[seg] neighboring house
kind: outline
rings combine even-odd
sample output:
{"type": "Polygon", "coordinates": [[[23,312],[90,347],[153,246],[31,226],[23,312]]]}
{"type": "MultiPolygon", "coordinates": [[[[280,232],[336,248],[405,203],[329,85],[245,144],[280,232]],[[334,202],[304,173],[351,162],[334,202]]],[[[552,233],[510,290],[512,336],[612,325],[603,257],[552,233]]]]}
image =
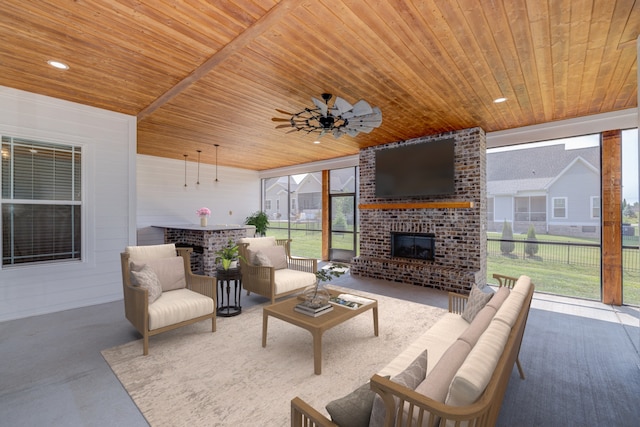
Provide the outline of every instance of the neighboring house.
{"type": "Polygon", "coordinates": [[[600,158],[599,147],[595,147],[567,150],[563,144],[517,150],[491,152],[487,153],[487,230],[500,232],[505,220],[511,223],[515,233],[526,233],[530,225],[534,225],[537,233],[572,236],[593,237],[600,237],[600,158]]]}

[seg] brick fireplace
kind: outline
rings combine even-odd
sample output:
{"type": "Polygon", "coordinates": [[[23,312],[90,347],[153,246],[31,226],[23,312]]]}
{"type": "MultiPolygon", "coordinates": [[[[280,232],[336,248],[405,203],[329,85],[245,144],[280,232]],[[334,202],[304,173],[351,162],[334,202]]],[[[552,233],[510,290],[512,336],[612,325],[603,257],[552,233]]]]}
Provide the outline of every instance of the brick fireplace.
{"type": "Polygon", "coordinates": [[[351,274],[429,287],[461,293],[468,293],[474,283],[483,286],[486,282],[486,144],[484,131],[480,128],[472,128],[366,148],[360,151],[360,255],[352,260],[351,274]],[[375,152],[403,145],[421,143],[444,138],[455,138],[455,191],[452,195],[414,198],[390,199],[375,197],[375,152]],[[420,259],[425,257],[392,256],[392,234],[434,236],[433,259],[420,259]]]}

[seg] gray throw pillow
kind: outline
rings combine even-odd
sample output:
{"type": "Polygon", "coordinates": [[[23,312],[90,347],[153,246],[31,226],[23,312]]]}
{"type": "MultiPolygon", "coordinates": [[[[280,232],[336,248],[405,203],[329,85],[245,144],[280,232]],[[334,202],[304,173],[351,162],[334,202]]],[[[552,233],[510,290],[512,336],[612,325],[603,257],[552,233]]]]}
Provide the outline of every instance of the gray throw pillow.
{"type": "MultiPolygon", "coordinates": [[[[391,380],[412,390],[415,390],[418,385],[425,379],[427,367],[428,357],[427,350],[424,350],[405,370],[391,379],[391,380]]],[[[386,409],[383,401],[380,396],[376,395],[374,399],[369,425],[369,427],[381,427],[384,425],[384,421],[386,414],[386,409]]],[[[398,403],[398,399],[396,397],[396,407],[398,403]]]]}
{"type": "Polygon", "coordinates": [[[465,306],[465,309],[461,316],[465,320],[470,323],[471,323],[480,310],[485,306],[494,294],[494,292],[484,292],[474,284],[472,288],[467,302],[465,306]]]}
{"type": "Polygon", "coordinates": [[[369,381],[352,392],[341,398],[333,401],[327,404],[326,408],[331,417],[332,421],[341,427],[368,427],[374,400],[376,393],[371,390],[369,381]]]}
{"type": "Polygon", "coordinates": [[[145,265],[140,268],[140,271],[130,271],[132,286],[138,286],[148,291],[148,303],[151,304],[157,300],[162,295],[162,286],[157,276],[151,267],[145,265]]]}

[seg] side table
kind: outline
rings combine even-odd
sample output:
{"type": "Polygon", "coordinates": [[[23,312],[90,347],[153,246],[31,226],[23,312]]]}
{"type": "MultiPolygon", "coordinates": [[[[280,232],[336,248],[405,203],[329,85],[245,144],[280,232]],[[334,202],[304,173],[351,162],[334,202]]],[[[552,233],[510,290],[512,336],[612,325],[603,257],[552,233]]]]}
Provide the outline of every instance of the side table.
{"type": "Polygon", "coordinates": [[[216,275],[219,291],[216,288],[217,300],[218,304],[217,309],[217,315],[221,317],[228,317],[235,316],[241,313],[240,299],[241,289],[242,288],[240,268],[231,268],[227,270],[221,269],[216,269],[216,275]],[[233,305],[230,299],[231,293],[231,281],[234,287],[233,294],[234,298],[233,305]]]}

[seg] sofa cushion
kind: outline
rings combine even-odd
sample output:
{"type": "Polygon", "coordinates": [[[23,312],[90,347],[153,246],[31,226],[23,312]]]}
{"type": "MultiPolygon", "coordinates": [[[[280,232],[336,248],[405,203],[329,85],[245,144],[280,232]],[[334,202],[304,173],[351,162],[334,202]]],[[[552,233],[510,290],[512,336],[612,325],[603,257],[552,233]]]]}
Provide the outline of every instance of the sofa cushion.
{"type": "Polygon", "coordinates": [[[431,371],[420,384],[416,387],[415,391],[439,402],[444,403],[447,396],[452,379],[470,352],[472,347],[465,341],[458,339],[455,343],[450,346],[431,371]]]}
{"type": "Polygon", "coordinates": [[[494,319],[504,322],[509,328],[513,327],[524,303],[525,295],[517,292],[512,291],[509,296],[501,306],[496,313],[494,319]]]}
{"type": "Polygon", "coordinates": [[[512,292],[520,293],[526,296],[528,293],[532,285],[530,277],[529,277],[525,275],[521,275],[516,282],[512,290],[512,292]]]}
{"type": "Polygon", "coordinates": [[[497,311],[509,295],[511,291],[508,287],[500,287],[495,294],[486,305],[492,307],[497,311]]]}
{"type": "Polygon", "coordinates": [[[447,405],[458,406],[464,406],[474,403],[480,396],[485,389],[493,373],[502,354],[510,332],[511,328],[499,321],[494,320],[487,328],[469,354],[460,368],[456,373],[451,383],[448,395],[445,402],[447,405]]]}
{"type": "Polygon", "coordinates": [[[432,327],[427,330],[383,368],[377,374],[382,376],[389,375],[394,376],[403,371],[425,348],[429,349],[428,355],[427,374],[430,372],[444,353],[470,325],[459,314],[449,313],[444,313],[432,327]]]}
{"type": "Polygon", "coordinates": [[[474,284],[472,287],[469,297],[465,306],[465,310],[462,314],[462,318],[468,322],[471,323],[477,314],[487,303],[490,300],[494,293],[485,292],[474,284]]]}
{"type": "MultiPolygon", "coordinates": [[[[428,350],[424,350],[405,370],[391,379],[392,381],[402,385],[412,390],[413,390],[425,379],[428,360],[428,350]]],[[[379,395],[376,395],[374,399],[369,425],[371,427],[379,427],[383,426],[386,413],[385,405],[382,399],[379,395]]],[[[398,401],[396,397],[396,406],[398,401]]]]}
{"type": "Polygon", "coordinates": [[[267,237],[263,237],[253,238],[245,237],[240,239],[238,243],[247,243],[252,250],[257,250],[261,249],[265,247],[275,246],[277,244],[275,236],[271,236],[267,237]]]}
{"type": "Polygon", "coordinates": [[[150,267],[156,274],[161,284],[163,293],[172,290],[185,288],[186,284],[184,260],[181,256],[174,256],[170,257],[150,260],[146,260],[142,262],[132,262],[130,267],[132,271],[139,271],[146,265],[150,267]]]}
{"type": "Polygon", "coordinates": [[[129,261],[142,261],[161,258],[176,257],[176,251],[175,244],[162,244],[160,245],[138,246],[127,246],[124,251],[129,254],[129,261]]]}
{"type": "Polygon", "coordinates": [[[151,268],[145,264],[139,271],[131,271],[131,282],[133,286],[138,286],[148,291],[148,305],[153,303],[162,295],[162,286],[157,276],[151,268]]]}
{"type": "Polygon", "coordinates": [[[479,338],[486,329],[496,314],[496,309],[487,305],[477,314],[467,329],[460,335],[459,340],[463,340],[469,344],[470,348],[476,345],[479,338]]]}
{"type": "Polygon", "coordinates": [[[284,269],[288,267],[286,252],[285,248],[282,246],[273,246],[259,249],[259,253],[262,253],[265,257],[269,259],[270,264],[277,270],[284,269]]]}
{"type": "Polygon", "coordinates": [[[330,414],[332,421],[342,427],[368,427],[374,400],[376,393],[370,387],[370,383],[367,382],[352,392],[341,398],[334,400],[326,405],[327,412],[330,414]]]}
{"type": "Polygon", "coordinates": [[[275,293],[276,295],[304,288],[308,286],[315,286],[316,282],[316,277],[314,273],[300,271],[289,269],[280,269],[274,271],[275,293]]]}
{"type": "Polygon", "coordinates": [[[154,304],[150,305],[148,309],[149,319],[149,330],[153,330],[209,314],[213,313],[214,307],[214,303],[213,299],[193,291],[186,289],[178,289],[167,292],[163,292],[154,304]]]}

